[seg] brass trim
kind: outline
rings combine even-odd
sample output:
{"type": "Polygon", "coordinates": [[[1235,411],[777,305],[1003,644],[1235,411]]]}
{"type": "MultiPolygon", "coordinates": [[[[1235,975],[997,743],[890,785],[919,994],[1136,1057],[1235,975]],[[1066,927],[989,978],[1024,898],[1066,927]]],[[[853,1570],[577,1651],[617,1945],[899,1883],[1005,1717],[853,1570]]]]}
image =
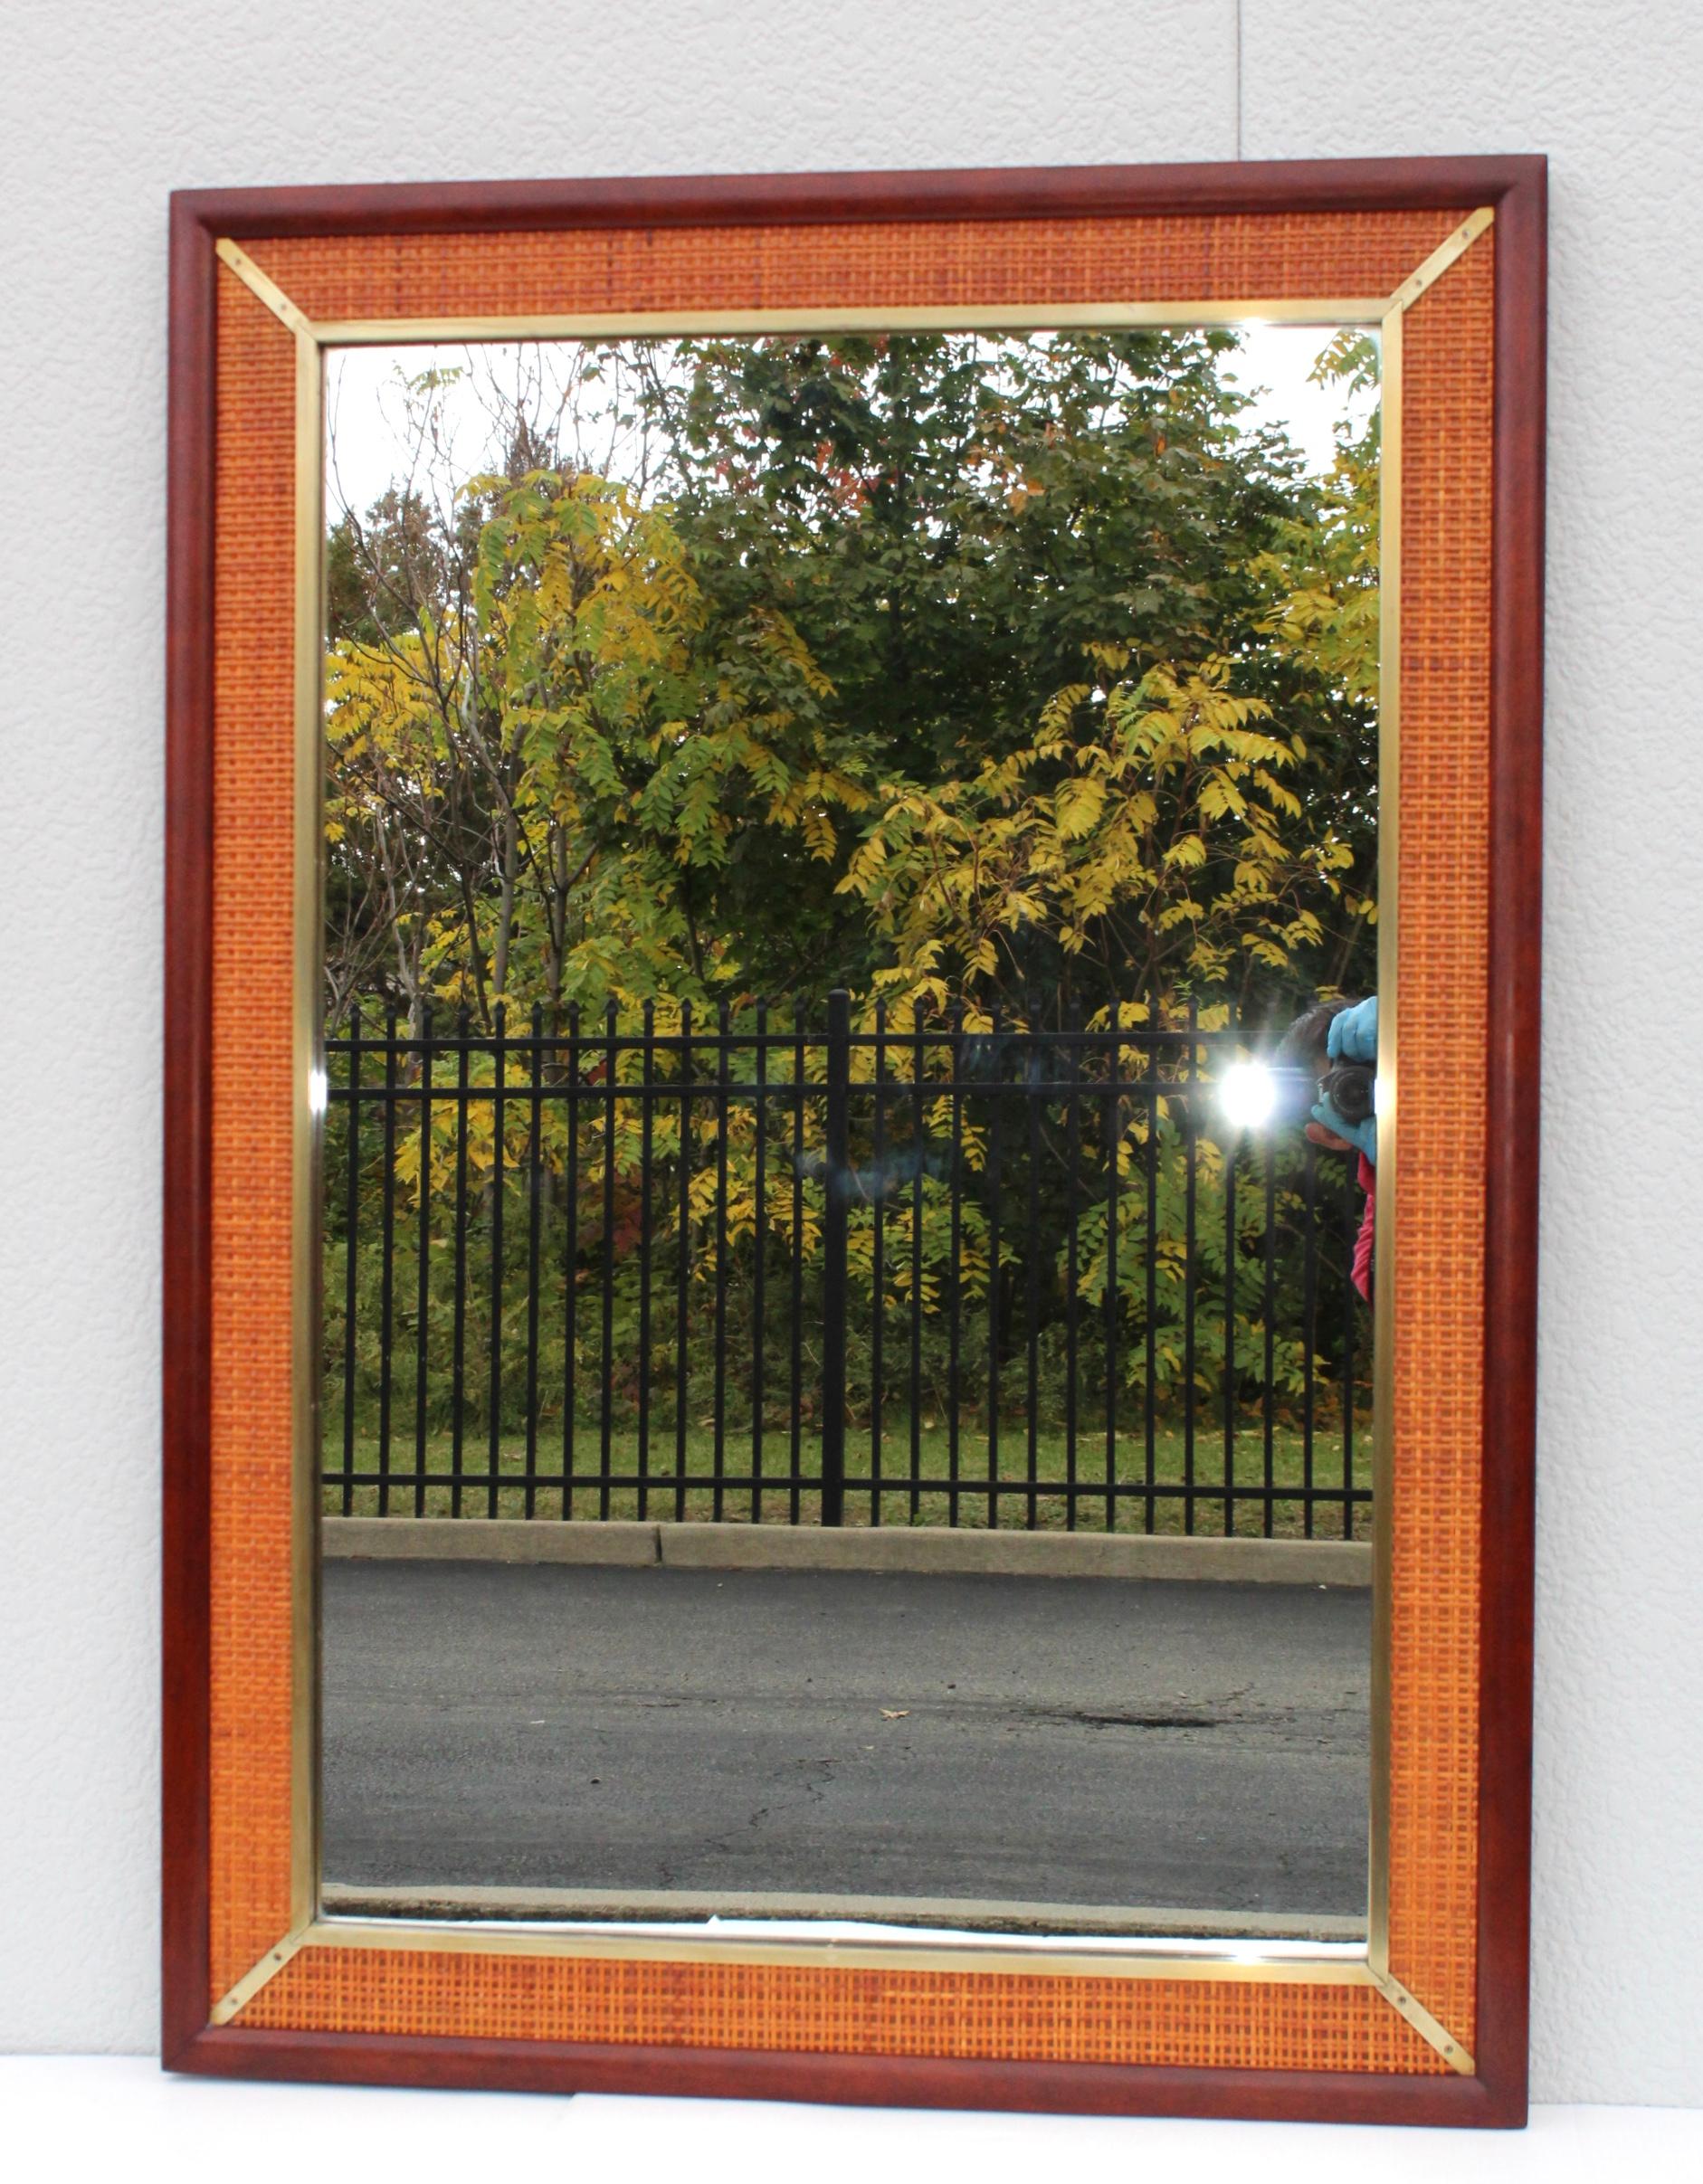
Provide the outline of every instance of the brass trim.
{"type": "Polygon", "coordinates": [[[1384,1970],[1371,1967],[1372,1982],[1397,2011],[1460,2075],[1470,2077],[1477,2075],[1477,2065],[1471,2054],[1448,2032],[1447,2028],[1394,1978],[1384,1970]]]}
{"type": "Polygon", "coordinates": [[[1260,1944],[1144,1937],[1129,1945],[1087,1942],[1065,1949],[1045,1937],[1025,1945],[1019,1936],[968,1934],[951,1939],[836,1935],[785,1940],[737,1932],[692,1934],[653,1927],[647,1931],[549,1923],[346,1919],[319,1916],[302,1936],[300,1946],[523,1956],[552,1956],[802,1967],[827,1963],[887,1970],[986,1970],[1046,1976],[1152,1979],[1339,1986],[1377,1985],[1362,1945],[1325,1943],[1260,1944]]]}
{"type": "Polygon", "coordinates": [[[303,320],[295,337],[295,566],[293,878],[294,881],[291,1125],[292,1171],[292,1572],[291,1602],[292,1714],[290,1917],[299,1927],[316,1913],[320,1875],[319,1693],[320,1612],[319,1449],[322,1192],[319,1187],[323,1115],[315,1089],[325,1083],[320,991],[323,907],[324,352],[303,320]]]}
{"type": "Polygon", "coordinates": [[[314,341],[317,331],[304,313],[236,243],[226,238],[218,239],[214,246],[217,256],[250,290],[296,337],[314,341]]]}
{"type": "MultiPolygon", "coordinates": [[[[928,328],[1015,332],[1075,326],[1375,325],[1383,335],[1380,614],[1380,992],[1379,1076],[1390,1087],[1380,1118],[1375,1336],[1375,1597],[1372,1824],[1369,1855],[1369,1937],[1366,1943],[1194,1943],[1142,1935],[1126,1945],[1070,1949],[972,1933],[955,1942],[823,1939],[786,1943],[499,1923],[338,1920],[319,1912],[317,1380],[309,1404],[296,1390],[295,1677],[297,1718],[292,1762],[292,1930],[214,2007],[214,2022],[227,2022],[304,1946],[804,1965],[836,1962],[889,1969],[1016,1970],[1026,1973],[1375,1986],[1459,2069],[1471,2072],[1471,2058],[1387,1970],[1390,1476],[1394,1147],[1394,1019],[1400,653],[1399,584],[1400,346],[1402,315],[1491,223],[1491,208],[1480,208],[1387,298],[1223,299],[953,309],[943,308],[421,318],[312,322],[233,242],[218,241],[218,256],[297,337],[296,813],[297,1092],[295,1261],[298,1330],[318,1324],[318,1125],[306,1089],[321,1050],[313,1002],[318,992],[323,456],[320,432],[324,351],[327,347],[597,335],[928,328]],[[317,420],[310,451],[305,421],[317,420]]],[[[299,1343],[309,1367],[318,1343],[299,1343]]]]}
{"type": "Polygon", "coordinates": [[[304,1922],[294,1927],[269,1950],[211,2008],[208,2021],[211,2026],[221,2026],[231,2022],[240,2012],[293,1958],[312,1936],[311,1923],[304,1922]]]}
{"type": "Polygon", "coordinates": [[[1380,296],[1335,299],[1228,299],[1205,301],[1177,299],[978,307],[909,306],[678,312],[579,313],[321,321],[313,329],[325,347],[418,346],[440,342],[732,334],[922,330],[1002,333],[1079,328],[1180,326],[1225,328],[1254,322],[1328,326],[1377,323],[1390,301],[1380,296]]]}
{"type": "Polygon", "coordinates": [[[1494,206],[1479,207],[1398,286],[1388,299],[1387,309],[1391,314],[1403,310],[1416,301],[1494,222],[1494,206]]]}
{"type": "Polygon", "coordinates": [[[1394,300],[1380,327],[1378,876],[1378,945],[1377,1154],[1374,1195],[1373,1507],[1372,1645],[1368,1860],[1369,1958],[1375,1970],[1387,1971],[1390,1876],[1392,1586],[1394,1553],[1396,1122],[1399,1010],[1401,681],[1403,309],[1394,300]]]}

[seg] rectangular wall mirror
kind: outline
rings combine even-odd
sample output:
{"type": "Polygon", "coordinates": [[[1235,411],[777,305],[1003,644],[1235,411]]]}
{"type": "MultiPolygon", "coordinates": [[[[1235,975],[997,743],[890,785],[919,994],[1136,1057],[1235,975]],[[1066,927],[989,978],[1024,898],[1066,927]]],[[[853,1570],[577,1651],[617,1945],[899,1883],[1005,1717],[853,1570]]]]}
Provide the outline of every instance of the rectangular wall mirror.
{"type": "Polygon", "coordinates": [[[197,2070],[1505,2123],[1523,2116],[1532,1240],[1538,689],[1543,166],[1541,162],[195,195],[176,200],[168,1448],[167,2061],[197,2070]]]}
{"type": "MultiPolygon", "coordinates": [[[[848,330],[332,350],[328,359],[322,1365],[322,1850],[325,1902],[350,1913],[846,1918],[1046,1934],[1167,1932],[1365,1941],[1375,1372],[1365,1171],[1310,1117],[1328,1030],[1290,1065],[1284,1034],[1310,1010],[1377,992],[1377,335],[1375,326],[933,330],[910,321],[848,330]]],[[[1366,1136],[1375,1033],[1339,1068],[1366,1136]]]]}

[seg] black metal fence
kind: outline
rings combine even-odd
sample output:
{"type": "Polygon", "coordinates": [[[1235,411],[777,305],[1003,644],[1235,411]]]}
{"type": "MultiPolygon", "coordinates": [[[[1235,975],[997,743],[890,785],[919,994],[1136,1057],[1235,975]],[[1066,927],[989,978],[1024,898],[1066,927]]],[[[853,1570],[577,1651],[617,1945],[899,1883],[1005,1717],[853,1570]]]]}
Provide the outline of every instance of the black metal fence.
{"type": "Polygon", "coordinates": [[[756,1009],[701,1025],[687,1007],[623,1026],[614,1014],[517,1033],[356,1018],[328,1043],[323,1406],[327,1508],[347,1514],[633,1517],[1364,1536],[1370,1493],[1370,1321],[1346,1277],[1362,1205],[1349,1164],[1284,1130],[1240,1141],[1222,1122],[1213,1081],[1242,1043],[1236,1030],[1133,1022],[1054,1030],[1004,1022],[894,1027],[878,1009],[855,1029],[847,996],[830,995],[823,1024],[756,1009]]]}

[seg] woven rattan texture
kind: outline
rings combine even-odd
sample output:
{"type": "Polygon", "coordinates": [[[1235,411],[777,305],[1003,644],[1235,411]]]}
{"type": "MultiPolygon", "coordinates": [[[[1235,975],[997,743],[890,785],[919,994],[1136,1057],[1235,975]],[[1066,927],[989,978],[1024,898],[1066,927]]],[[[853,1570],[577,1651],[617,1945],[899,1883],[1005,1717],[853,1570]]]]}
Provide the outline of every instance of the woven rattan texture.
{"type": "MultiPolygon", "coordinates": [[[[1471,2039],[1481,1163],[1473,1058],[1485,952],[1489,247],[1478,244],[1408,318],[1393,1849],[1394,1968],[1464,2039],[1471,2039]]],[[[290,1632],[289,1612],[290,339],[222,274],[216,869],[214,1988],[223,1992],[287,1926],[290,1632]]],[[[302,1953],[242,2012],[255,2026],[758,2047],[1432,2072],[1447,2067],[1372,1989],[980,1973],[892,1973],[318,1948],[302,1953]]],[[[251,253],[312,317],[453,315],[1389,292],[1454,224],[1454,214],[885,224],[255,242],[251,253]]]]}
{"type": "Polygon", "coordinates": [[[1388,294],[1449,234],[1457,215],[1432,212],[1382,215],[883,223],[871,224],[579,230],[490,238],[462,235],[266,241],[248,244],[251,254],[312,319],[734,309],[914,307],[1013,303],[1388,294]]]}
{"type": "Polygon", "coordinates": [[[397,2033],[956,2057],[1436,2073],[1447,2066],[1370,1988],[1250,1985],[752,1966],[682,1965],[519,1957],[426,1957],[414,1951],[324,1949],[300,1953],[242,2015],[244,2025],[380,2027],[397,2033]]]}
{"type": "Polygon", "coordinates": [[[292,660],[294,461],[294,343],[288,332],[223,266],[218,272],[218,312],[214,847],[212,1780],[210,1904],[213,1996],[222,1995],[279,1936],[290,1915],[291,1325],[292,660]]]}
{"type": "Polygon", "coordinates": [[[1485,1100],[1481,1011],[1487,975],[1493,280],[1494,228],[1404,315],[1402,731],[1398,966],[1400,1098],[1396,1178],[1394,1555],[1391,1664],[1391,1969],[1470,2048],[1475,2040],[1477,1721],[1485,1100]]]}

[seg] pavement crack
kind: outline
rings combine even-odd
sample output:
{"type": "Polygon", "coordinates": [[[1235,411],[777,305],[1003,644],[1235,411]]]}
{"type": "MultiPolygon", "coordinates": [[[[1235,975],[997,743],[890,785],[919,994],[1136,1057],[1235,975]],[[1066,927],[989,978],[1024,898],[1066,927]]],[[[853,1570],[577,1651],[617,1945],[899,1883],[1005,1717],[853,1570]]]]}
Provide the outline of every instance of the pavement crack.
{"type": "Polygon", "coordinates": [[[819,1805],[823,1802],[826,1789],[832,1784],[835,1761],[832,1757],[825,1755],[816,1760],[799,1762],[804,1767],[821,1770],[819,1780],[807,1776],[803,1784],[804,1796],[810,1804],[819,1805]]]}

